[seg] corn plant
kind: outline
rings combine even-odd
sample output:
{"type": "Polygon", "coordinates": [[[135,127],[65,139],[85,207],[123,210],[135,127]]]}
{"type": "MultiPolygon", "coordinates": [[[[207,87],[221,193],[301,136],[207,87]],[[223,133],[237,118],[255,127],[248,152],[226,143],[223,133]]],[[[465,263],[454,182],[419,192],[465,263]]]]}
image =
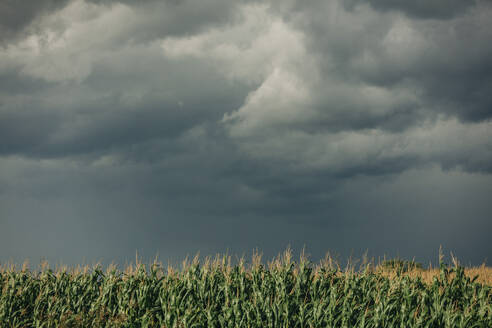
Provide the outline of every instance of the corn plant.
{"type": "Polygon", "coordinates": [[[236,328],[243,327],[297,327],[301,328],[328,327],[492,327],[492,287],[467,276],[461,266],[449,267],[442,263],[438,274],[431,283],[402,274],[391,277],[385,276],[376,270],[346,271],[327,265],[315,266],[302,256],[296,263],[287,253],[282,259],[278,259],[265,266],[256,260],[251,266],[245,268],[244,261],[235,266],[230,265],[225,257],[212,262],[207,259],[202,265],[197,259],[180,270],[168,268],[167,273],[160,265],[142,266],[121,272],[113,268],[103,272],[99,266],[84,272],[46,269],[38,272],[26,270],[0,270],[0,327],[157,327],[161,328],[196,327],[236,328]]]}

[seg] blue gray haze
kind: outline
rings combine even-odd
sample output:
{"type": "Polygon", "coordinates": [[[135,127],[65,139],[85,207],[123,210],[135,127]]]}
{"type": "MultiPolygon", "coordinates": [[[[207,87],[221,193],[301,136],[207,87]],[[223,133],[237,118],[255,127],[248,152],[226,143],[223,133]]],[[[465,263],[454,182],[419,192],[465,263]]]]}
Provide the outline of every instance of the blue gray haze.
{"type": "Polygon", "coordinates": [[[137,251],[144,262],[157,256],[163,263],[182,260],[186,255],[225,253],[249,257],[257,247],[267,260],[290,245],[297,254],[304,246],[314,262],[329,251],[343,259],[351,256],[400,257],[436,263],[440,244],[464,263],[478,265],[492,256],[492,1],[451,0],[261,0],[194,0],[142,1],[46,0],[30,1],[0,0],[0,262],[29,260],[34,267],[44,258],[52,264],[131,263],[137,251]]]}

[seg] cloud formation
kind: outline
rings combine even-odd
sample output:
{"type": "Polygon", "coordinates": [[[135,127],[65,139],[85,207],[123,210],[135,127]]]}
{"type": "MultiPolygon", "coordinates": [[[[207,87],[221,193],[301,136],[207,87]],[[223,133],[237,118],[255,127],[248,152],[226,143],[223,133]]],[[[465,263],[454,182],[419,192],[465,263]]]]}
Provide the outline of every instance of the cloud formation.
{"type": "Polygon", "coordinates": [[[0,231],[0,259],[48,256],[74,262],[84,257],[123,261],[137,249],[152,257],[157,251],[171,259],[201,250],[203,254],[229,250],[248,253],[257,246],[271,256],[289,244],[295,247],[307,246],[316,257],[330,248],[345,255],[368,249],[375,255],[394,252],[427,260],[434,257],[440,243],[476,264],[492,251],[484,231],[491,230],[487,197],[492,185],[492,63],[492,6],[487,1],[459,2],[454,6],[436,1],[427,2],[379,1],[199,1],[40,1],[31,5],[8,2],[0,6],[0,40],[0,224],[5,228],[0,231]],[[60,251],[58,244],[73,242],[60,251]]]}

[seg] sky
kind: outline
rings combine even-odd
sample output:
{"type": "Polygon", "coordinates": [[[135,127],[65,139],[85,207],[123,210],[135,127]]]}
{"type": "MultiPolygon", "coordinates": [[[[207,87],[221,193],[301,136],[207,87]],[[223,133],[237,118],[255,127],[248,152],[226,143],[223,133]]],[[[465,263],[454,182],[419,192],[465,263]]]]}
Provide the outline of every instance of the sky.
{"type": "Polygon", "coordinates": [[[199,253],[204,256],[226,253],[249,258],[255,248],[268,260],[290,246],[296,255],[303,247],[314,262],[329,252],[343,260],[350,256],[395,257],[437,263],[440,245],[446,255],[452,252],[462,263],[477,265],[492,258],[492,1],[316,0],[166,0],[50,0],[28,1],[4,0],[0,2],[0,262],[29,260],[33,267],[43,260],[70,265],[113,262],[122,265],[136,258],[174,262],[199,253]]]}

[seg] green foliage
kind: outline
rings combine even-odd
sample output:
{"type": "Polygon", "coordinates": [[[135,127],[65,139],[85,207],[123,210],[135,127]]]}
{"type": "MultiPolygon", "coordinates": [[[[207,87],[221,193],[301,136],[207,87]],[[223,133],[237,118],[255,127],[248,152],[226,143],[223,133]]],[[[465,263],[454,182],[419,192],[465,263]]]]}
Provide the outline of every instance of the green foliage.
{"type": "Polygon", "coordinates": [[[477,283],[464,275],[463,268],[441,266],[441,273],[430,285],[404,275],[391,279],[369,270],[359,273],[341,272],[331,267],[322,266],[315,268],[305,259],[293,264],[290,260],[265,267],[258,262],[246,270],[242,265],[233,267],[219,262],[214,265],[194,263],[177,272],[165,272],[155,265],[148,269],[141,265],[132,273],[122,273],[115,270],[104,273],[98,268],[86,273],[53,272],[49,269],[37,274],[27,271],[0,271],[0,327],[165,327],[169,328],[188,327],[303,327],[492,327],[492,287],[477,283]]]}

